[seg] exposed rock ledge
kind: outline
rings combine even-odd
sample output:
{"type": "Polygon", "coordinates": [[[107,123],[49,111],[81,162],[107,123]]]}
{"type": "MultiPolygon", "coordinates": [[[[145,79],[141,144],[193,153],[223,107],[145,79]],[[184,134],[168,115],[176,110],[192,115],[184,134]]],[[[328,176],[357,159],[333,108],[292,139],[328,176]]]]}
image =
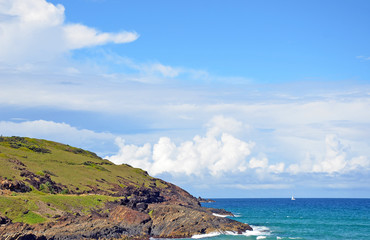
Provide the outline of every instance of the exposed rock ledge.
{"type": "Polygon", "coordinates": [[[194,235],[205,234],[217,231],[223,232],[230,231],[237,233],[241,233],[253,229],[247,224],[242,223],[226,218],[222,218],[212,215],[212,209],[193,206],[189,206],[167,203],[163,203],[149,204],[145,210],[141,211],[130,208],[119,203],[113,203],[108,206],[110,213],[105,215],[96,214],[92,214],[85,216],[75,216],[68,214],[61,217],[55,222],[41,224],[31,225],[20,223],[12,223],[4,217],[1,218],[0,229],[0,240],[62,240],[85,239],[126,239],[149,239],[149,237],[170,238],[186,238],[194,235]]]}

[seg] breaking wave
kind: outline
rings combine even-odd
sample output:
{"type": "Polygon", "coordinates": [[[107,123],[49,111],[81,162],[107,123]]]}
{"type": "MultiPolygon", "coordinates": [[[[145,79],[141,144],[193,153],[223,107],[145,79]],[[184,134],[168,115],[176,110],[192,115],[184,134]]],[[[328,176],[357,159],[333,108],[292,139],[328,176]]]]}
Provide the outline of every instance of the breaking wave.
{"type": "Polygon", "coordinates": [[[204,238],[213,237],[221,235],[221,233],[219,232],[214,232],[212,233],[205,234],[195,235],[191,237],[194,239],[199,239],[204,238]]]}
{"type": "Polygon", "coordinates": [[[219,217],[225,218],[226,217],[233,217],[230,215],[222,215],[220,214],[212,213],[214,216],[219,217]]]}
{"type": "Polygon", "coordinates": [[[230,235],[235,236],[239,235],[250,236],[257,236],[256,240],[257,239],[265,239],[266,237],[267,236],[271,234],[271,232],[269,228],[265,226],[255,226],[251,225],[251,226],[253,229],[253,231],[247,231],[241,234],[236,233],[231,231],[219,232],[214,232],[207,234],[194,235],[192,238],[195,239],[207,238],[214,237],[221,235],[230,235]]]}
{"type": "MultiPolygon", "coordinates": [[[[253,229],[253,231],[247,231],[243,233],[243,235],[248,236],[267,236],[271,234],[271,232],[269,228],[265,226],[258,226],[250,225],[253,229]]],[[[262,239],[264,238],[260,238],[258,239],[262,239]]]]}

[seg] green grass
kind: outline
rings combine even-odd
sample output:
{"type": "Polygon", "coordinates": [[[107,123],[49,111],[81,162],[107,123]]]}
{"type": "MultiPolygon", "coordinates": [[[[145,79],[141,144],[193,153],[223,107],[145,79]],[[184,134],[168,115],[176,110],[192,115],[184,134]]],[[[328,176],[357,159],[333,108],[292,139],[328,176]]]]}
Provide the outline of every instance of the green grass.
{"type": "Polygon", "coordinates": [[[37,204],[39,202],[43,202],[45,206],[53,212],[59,211],[71,213],[89,214],[93,211],[98,211],[103,208],[106,203],[110,201],[114,201],[119,199],[118,197],[114,197],[103,195],[60,195],[47,194],[37,191],[32,191],[34,192],[18,194],[15,196],[0,196],[0,213],[9,218],[14,222],[22,222],[30,224],[42,223],[43,222],[50,221],[53,216],[47,213],[42,214],[38,213],[40,209],[37,204]]]}
{"type": "Polygon", "coordinates": [[[0,213],[16,222],[23,222],[31,224],[44,222],[46,219],[39,215],[33,212],[38,209],[38,208],[34,201],[30,201],[28,197],[21,194],[17,194],[16,196],[0,196],[0,213]]]}
{"type": "Polygon", "coordinates": [[[23,214],[18,217],[14,219],[13,218],[13,222],[22,222],[30,224],[33,224],[42,223],[46,221],[46,219],[41,216],[40,215],[35,213],[31,211],[26,214],[23,214]]]}
{"type": "Polygon", "coordinates": [[[102,195],[88,195],[84,196],[70,195],[53,195],[47,194],[49,195],[44,195],[39,198],[42,201],[49,204],[54,207],[61,210],[72,213],[77,211],[86,214],[90,213],[92,210],[96,210],[104,206],[107,201],[113,201],[119,198],[102,195]]]}
{"type": "Polygon", "coordinates": [[[5,137],[2,137],[3,141],[0,141],[0,176],[10,178],[14,180],[24,180],[20,175],[21,171],[14,161],[19,161],[26,165],[26,169],[40,176],[49,174],[52,180],[58,183],[62,183],[70,190],[80,192],[91,190],[91,186],[95,186],[109,193],[112,188],[112,183],[117,184],[124,187],[130,184],[138,187],[143,185],[149,187],[154,181],[161,188],[165,188],[167,185],[160,182],[146,174],[143,170],[126,165],[115,165],[109,161],[97,157],[96,154],[81,149],[58,143],[44,140],[28,138],[20,138],[23,145],[33,145],[50,150],[50,153],[43,153],[32,151],[26,147],[15,148],[11,147],[8,141],[4,141],[5,137]]]}
{"type": "Polygon", "coordinates": [[[0,180],[6,178],[10,180],[19,180],[24,182],[30,186],[33,191],[26,193],[18,193],[12,192],[10,196],[0,195],[0,213],[8,217],[15,222],[22,222],[32,224],[53,221],[55,216],[62,212],[86,214],[103,208],[106,202],[116,200],[120,198],[109,196],[115,192],[112,187],[117,186],[124,188],[130,185],[135,187],[139,187],[143,186],[150,187],[155,184],[158,188],[168,188],[167,183],[151,177],[144,171],[125,164],[119,165],[115,165],[109,161],[98,157],[95,153],[66,145],[50,141],[38,139],[14,137],[0,137],[0,180]],[[82,195],[62,194],[50,194],[54,191],[48,191],[48,184],[43,184],[44,192],[40,191],[28,183],[26,178],[20,176],[24,169],[35,174],[40,178],[49,175],[52,181],[65,185],[63,193],[73,193],[82,195]],[[80,194],[96,188],[107,194],[105,195],[92,195],[80,194]],[[40,205],[44,209],[39,209],[40,205]]]}

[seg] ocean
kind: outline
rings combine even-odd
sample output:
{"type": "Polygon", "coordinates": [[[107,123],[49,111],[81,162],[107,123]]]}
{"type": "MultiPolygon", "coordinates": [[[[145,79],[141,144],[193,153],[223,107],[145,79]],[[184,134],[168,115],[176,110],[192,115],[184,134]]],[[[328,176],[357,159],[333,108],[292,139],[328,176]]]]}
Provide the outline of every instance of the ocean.
{"type": "Polygon", "coordinates": [[[268,239],[319,239],[332,240],[343,239],[370,240],[370,199],[324,199],[306,198],[302,199],[298,198],[294,201],[288,198],[286,199],[215,199],[216,203],[202,203],[204,207],[222,208],[231,212],[236,216],[231,218],[241,222],[248,223],[255,230],[247,232],[243,235],[234,235],[194,236],[199,238],[216,240],[221,239],[268,239]]]}

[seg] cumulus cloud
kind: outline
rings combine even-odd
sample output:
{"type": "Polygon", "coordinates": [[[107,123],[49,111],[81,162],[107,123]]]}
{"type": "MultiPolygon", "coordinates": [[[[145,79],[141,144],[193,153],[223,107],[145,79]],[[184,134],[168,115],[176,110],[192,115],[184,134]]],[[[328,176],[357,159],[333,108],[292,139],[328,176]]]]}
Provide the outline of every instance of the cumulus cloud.
{"type": "Polygon", "coordinates": [[[209,128],[208,129],[207,136],[215,136],[219,135],[223,132],[227,132],[231,134],[236,134],[239,132],[244,132],[244,133],[248,130],[249,126],[244,125],[243,123],[232,118],[226,118],[221,115],[219,115],[214,117],[205,125],[209,128]]]}
{"type": "Polygon", "coordinates": [[[229,132],[240,127],[241,123],[233,119],[229,119],[221,116],[217,116],[208,123],[208,130],[206,136],[201,136],[197,135],[190,141],[185,141],[179,144],[175,144],[169,137],[161,137],[157,143],[152,146],[148,143],[141,146],[129,145],[125,145],[124,140],[117,137],[117,143],[120,147],[119,154],[107,158],[117,164],[125,163],[148,170],[151,174],[156,175],[163,173],[194,175],[198,175],[209,174],[213,176],[219,176],[224,173],[233,172],[244,172],[248,167],[247,157],[251,154],[254,144],[253,142],[245,142],[233,136],[229,132]],[[221,125],[226,122],[236,125],[232,126],[221,125]]]}
{"type": "Polygon", "coordinates": [[[290,164],[283,162],[270,163],[268,158],[265,154],[251,151],[255,148],[255,142],[251,141],[247,142],[235,137],[235,134],[246,131],[250,128],[241,122],[234,119],[221,116],[215,116],[206,125],[207,131],[204,136],[196,135],[192,140],[176,143],[168,137],[161,137],[156,144],[147,143],[141,146],[126,144],[122,138],[117,138],[116,143],[120,148],[118,154],[106,157],[117,164],[125,163],[148,170],[151,174],[156,175],[167,173],[174,175],[178,174],[203,176],[207,174],[213,176],[219,176],[230,173],[243,173],[247,174],[252,173],[259,179],[280,180],[276,177],[288,174],[293,175],[297,175],[302,173],[323,174],[331,175],[334,174],[342,174],[365,169],[369,169],[370,165],[369,159],[363,155],[358,156],[352,152],[350,146],[343,144],[337,136],[332,134],[328,134],[325,139],[325,146],[324,151],[317,151],[315,154],[307,153],[306,158],[296,163],[290,164]]]}
{"type": "Polygon", "coordinates": [[[23,64],[31,62],[47,61],[75,49],[94,46],[109,43],[126,43],[134,41],[138,38],[138,34],[134,32],[128,32],[124,31],[116,33],[105,33],[81,24],[68,24],[64,22],[65,18],[64,7],[60,4],[55,5],[44,0],[3,0],[0,4],[0,41],[0,61],[9,64],[23,64]]]}
{"type": "Polygon", "coordinates": [[[329,174],[340,173],[346,173],[351,171],[356,170],[366,169],[370,167],[370,160],[365,156],[350,156],[353,155],[350,146],[343,144],[337,136],[333,134],[328,134],[325,139],[325,153],[320,156],[316,157],[308,153],[306,159],[302,163],[298,164],[294,164],[290,165],[288,171],[294,174],[301,172],[324,173],[329,174]]]}
{"type": "Polygon", "coordinates": [[[204,136],[198,135],[194,136],[192,140],[176,143],[168,137],[160,137],[157,143],[153,144],[147,143],[141,146],[130,144],[126,144],[124,139],[119,137],[115,140],[120,149],[116,155],[105,157],[117,164],[127,163],[133,166],[143,168],[153,175],[158,175],[164,173],[168,173],[172,175],[184,175],[209,176],[218,177],[226,174],[245,173],[255,171],[262,179],[268,175],[281,173],[285,171],[285,163],[269,164],[268,158],[262,154],[260,157],[251,157],[253,148],[255,147],[254,141],[244,141],[234,136],[243,132],[242,136],[249,131],[249,126],[235,119],[219,115],[214,117],[206,124],[207,130],[204,136]]]}

